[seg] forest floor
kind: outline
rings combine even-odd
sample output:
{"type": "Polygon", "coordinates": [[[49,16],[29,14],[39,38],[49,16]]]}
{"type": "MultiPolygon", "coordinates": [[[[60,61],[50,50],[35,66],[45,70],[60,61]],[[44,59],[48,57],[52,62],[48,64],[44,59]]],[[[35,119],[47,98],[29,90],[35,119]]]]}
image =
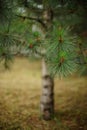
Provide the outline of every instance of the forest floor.
{"type": "Polygon", "coordinates": [[[82,77],[74,76],[59,80],[61,79],[56,78],[55,81],[55,114],[54,118],[50,121],[45,121],[41,119],[40,112],[39,103],[40,105],[41,87],[41,66],[40,61],[29,61],[25,58],[16,58],[15,61],[10,70],[5,70],[0,64],[0,130],[87,130],[87,77],[82,77]]]}

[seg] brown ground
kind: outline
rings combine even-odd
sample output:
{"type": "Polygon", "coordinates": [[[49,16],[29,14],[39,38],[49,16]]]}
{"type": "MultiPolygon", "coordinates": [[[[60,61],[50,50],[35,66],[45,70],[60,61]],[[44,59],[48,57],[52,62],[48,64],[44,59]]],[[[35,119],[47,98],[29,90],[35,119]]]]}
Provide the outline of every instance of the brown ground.
{"type": "Polygon", "coordinates": [[[41,69],[40,62],[30,61],[24,58],[16,58],[11,70],[4,70],[4,69],[1,64],[0,69],[0,130],[87,130],[87,82],[87,78],[85,77],[79,77],[75,76],[60,80],[59,79],[55,79],[55,116],[53,120],[47,122],[42,120],[40,116],[39,104],[40,100],[41,90],[41,69]]]}

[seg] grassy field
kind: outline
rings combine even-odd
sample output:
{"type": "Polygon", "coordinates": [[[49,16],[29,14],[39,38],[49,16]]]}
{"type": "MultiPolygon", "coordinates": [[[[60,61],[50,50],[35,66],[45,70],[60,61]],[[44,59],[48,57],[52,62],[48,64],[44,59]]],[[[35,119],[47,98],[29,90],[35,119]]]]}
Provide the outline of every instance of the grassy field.
{"type": "Polygon", "coordinates": [[[59,80],[60,79],[55,79],[55,116],[53,120],[47,122],[41,119],[39,106],[41,93],[41,65],[40,61],[37,62],[33,61],[29,61],[25,58],[16,58],[14,63],[10,70],[5,70],[2,66],[1,64],[0,69],[0,130],[87,130],[87,77],[83,77],[73,76],[65,79],[59,80]]]}

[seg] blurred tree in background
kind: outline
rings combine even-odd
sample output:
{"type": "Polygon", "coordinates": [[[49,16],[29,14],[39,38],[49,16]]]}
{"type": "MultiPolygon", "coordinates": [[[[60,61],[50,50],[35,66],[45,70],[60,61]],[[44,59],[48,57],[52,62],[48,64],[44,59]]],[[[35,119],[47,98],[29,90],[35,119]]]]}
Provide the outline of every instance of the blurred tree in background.
{"type": "MultiPolygon", "coordinates": [[[[46,99],[43,94],[42,105],[41,105],[45,110],[46,111],[42,111],[42,115],[44,115],[46,119],[50,119],[51,115],[54,113],[53,88],[53,80],[52,78],[56,75],[61,76],[59,77],[66,76],[70,74],[71,74],[77,70],[82,74],[86,74],[87,66],[87,43],[86,45],[87,39],[87,24],[86,20],[87,14],[87,1],[85,0],[53,0],[18,0],[12,1],[14,0],[0,0],[0,57],[1,63],[2,61],[7,69],[9,66],[9,62],[12,61],[14,55],[17,54],[22,54],[28,56],[33,55],[36,57],[40,58],[44,58],[48,65],[48,69],[51,75],[51,78],[46,72],[45,74],[43,78],[45,85],[43,85],[45,89],[49,86],[51,86],[51,90],[48,90],[48,94],[46,95],[45,93],[46,99]],[[47,99],[47,98],[51,98],[51,102],[50,103],[47,99]],[[46,102],[44,102],[45,99],[48,101],[46,102]],[[49,83],[50,80],[50,85],[49,83]]],[[[46,71],[46,67],[45,70],[46,71]]]]}

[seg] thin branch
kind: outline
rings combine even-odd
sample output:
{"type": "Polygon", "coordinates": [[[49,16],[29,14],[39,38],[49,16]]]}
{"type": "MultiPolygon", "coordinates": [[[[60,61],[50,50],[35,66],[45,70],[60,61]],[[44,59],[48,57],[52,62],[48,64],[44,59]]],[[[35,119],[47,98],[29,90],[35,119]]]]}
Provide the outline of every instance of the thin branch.
{"type": "Polygon", "coordinates": [[[35,53],[42,57],[44,57],[44,54],[35,49],[35,53]]]}
{"type": "Polygon", "coordinates": [[[44,28],[47,28],[46,24],[43,22],[43,19],[30,17],[26,16],[18,15],[15,16],[25,19],[33,20],[40,23],[44,28]]]}

